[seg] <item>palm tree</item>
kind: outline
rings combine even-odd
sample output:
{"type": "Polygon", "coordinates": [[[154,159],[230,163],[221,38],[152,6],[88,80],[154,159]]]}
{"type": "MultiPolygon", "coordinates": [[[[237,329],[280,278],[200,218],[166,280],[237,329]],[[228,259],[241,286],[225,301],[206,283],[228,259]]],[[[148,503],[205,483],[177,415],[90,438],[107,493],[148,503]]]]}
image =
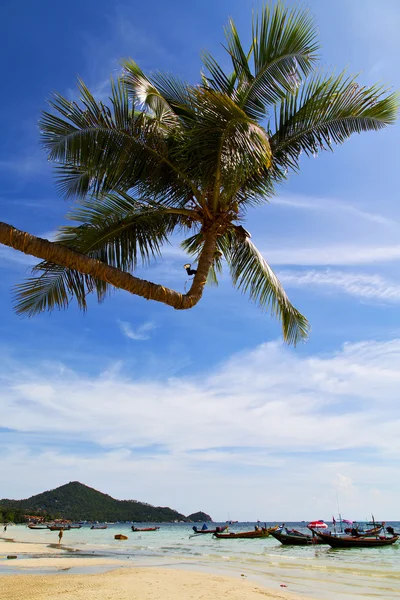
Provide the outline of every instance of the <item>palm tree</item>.
{"type": "Polygon", "coordinates": [[[190,309],[201,299],[206,280],[216,280],[225,260],[234,285],[281,320],[284,339],[293,344],[308,335],[308,321],[292,306],[279,281],[243,228],[247,208],[267,201],[291,171],[298,171],[302,152],[309,157],[343,142],[353,133],[384,128],[396,120],[397,98],[379,86],[365,87],[343,73],[326,75],[316,71],[318,46],[313,20],[305,9],[288,10],[279,2],[253,18],[251,48],[244,48],[232,19],[225,30],[225,49],[232,66],[228,74],[207,51],[201,56],[204,67],[199,84],[193,86],[172,75],[158,72],[146,76],[133,60],[124,60],[122,76],[111,83],[110,107],[95,99],[83,82],[79,80],[80,104],[55,93],[50,102],[53,112],[44,112],[41,119],[41,136],[50,161],[56,163],[57,185],[64,197],[79,199],[68,218],[75,224],[60,229],[55,242],[44,241],[0,222],[0,242],[43,259],[34,269],[35,276],[18,286],[16,312],[31,315],[46,310],[67,307],[73,298],[86,310],[86,295],[94,290],[101,301],[112,286],[181,309],[190,309]],[[145,264],[161,255],[162,248],[176,232],[186,237],[182,245],[197,267],[189,292],[183,294],[131,275],[139,263],[145,264]]]}

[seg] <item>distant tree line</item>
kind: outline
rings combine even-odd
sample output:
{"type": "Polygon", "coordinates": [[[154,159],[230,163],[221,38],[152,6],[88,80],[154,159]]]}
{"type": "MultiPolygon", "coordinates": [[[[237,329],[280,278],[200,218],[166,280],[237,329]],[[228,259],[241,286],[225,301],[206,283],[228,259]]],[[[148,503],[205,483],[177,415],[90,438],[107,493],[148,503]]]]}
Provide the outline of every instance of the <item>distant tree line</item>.
{"type": "MultiPolygon", "coordinates": [[[[26,522],[26,510],[21,508],[9,506],[0,506],[0,523],[11,523],[20,524],[26,522]]],[[[59,515],[47,513],[47,511],[30,511],[30,516],[36,516],[42,518],[46,521],[51,521],[59,517],[57,516],[59,515]]]]}
{"type": "Polygon", "coordinates": [[[49,520],[56,518],[63,518],[75,521],[97,521],[101,522],[120,521],[155,522],[193,521],[195,516],[201,520],[208,520],[212,519],[205,513],[195,513],[188,517],[168,507],[158,507],[134,500],[118,500],[82,484],[78,482],[71,482],[60,487],[23,500],[0,499],[0,509],[6,521],[18,523],[24,522],[24,514],[44,516],[49,520]]]}

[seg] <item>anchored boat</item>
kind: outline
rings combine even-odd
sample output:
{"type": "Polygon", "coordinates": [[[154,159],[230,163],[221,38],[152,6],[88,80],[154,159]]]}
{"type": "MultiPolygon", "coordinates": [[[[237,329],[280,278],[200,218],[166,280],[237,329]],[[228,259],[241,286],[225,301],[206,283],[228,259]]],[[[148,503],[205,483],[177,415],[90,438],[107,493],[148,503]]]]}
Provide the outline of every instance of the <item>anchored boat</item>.
{"type": "Polygon", "coordinates": [[[213,534],[215,538],[222,539],[245,539],[264,538],[269,536],[272,532],[277,530],[279,526],[277,526],[270,528],[265,528],[256,529],[252,531],[245,532],[215,533],[213,534]]]}
{"type": "Polygon", "coordinates": [[[325,543],[329,544],[333,548],[350,548],[355,547],[359,548],[374,547],[388,546],[396,543],[400,536],[385,537],[385,536],[370,537],[354,536],[337,536],[327,533],[315,532],[318,537],[325,543]]]}

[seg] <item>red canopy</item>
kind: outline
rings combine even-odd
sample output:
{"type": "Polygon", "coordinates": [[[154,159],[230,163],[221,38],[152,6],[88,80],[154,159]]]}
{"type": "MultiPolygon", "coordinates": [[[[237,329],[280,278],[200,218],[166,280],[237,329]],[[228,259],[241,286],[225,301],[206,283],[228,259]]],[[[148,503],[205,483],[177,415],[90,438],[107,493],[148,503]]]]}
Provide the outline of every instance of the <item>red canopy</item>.
{"type": "Polygon", "coordinates": [[[319,528],[324,529],[328,528],[328,526],[324,521],[318,520],[319,521],[314,521],[309,523],[308,526],[311,529],[315,529],[319,528]]]}

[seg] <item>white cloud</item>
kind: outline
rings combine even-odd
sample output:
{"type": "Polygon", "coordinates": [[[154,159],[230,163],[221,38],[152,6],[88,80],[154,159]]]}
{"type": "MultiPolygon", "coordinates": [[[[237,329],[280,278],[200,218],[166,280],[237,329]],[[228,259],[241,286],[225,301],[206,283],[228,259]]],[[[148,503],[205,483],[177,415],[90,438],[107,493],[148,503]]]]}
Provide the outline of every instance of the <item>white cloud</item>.
{"type": "Polygon", "coordinates": [[[29,152],[23,151],[20,155],[16,155],[10,158],[0,160],[0,171],[8,172],[14,175],[17,174],[23,177],[44,176],[42,175],[49,170],[49,165],[43,152],[39,152],[34,146],[29,152]]]}
{"type": "Polygon", "coordinates": [[[14,263],[28,266],[32,266],[38,262],[38,260],[31,256],[27,255],[12,248],[0,246],[0,266],[9,263],[14,263]]]}
{"type": "Polygon", "coordinates": [[[385,245],[379,246],[369,245],[339,244],[337,245],[324,245],[312,247],[289,247],[281,249],[267,248],[263,248],[262,253],[266,260],[273,265],[321,265],[325,266],[332,265],[350,265],[380,263],[395,261],[400,260],[400,245],[385,245]]]}
{"type": "MultiPolygon", "coordinates": [[[[10,266],[10,264],[17,265],[24,265],[28,267],[32,267],[39,262],[39,259],[30,255],[25,254],[12,248],[0,245],[0,266],[10,266]]],[[[55,231],[50,231],[38,234],[39,237],[53,241],[57,232],[55,231]]]]}
{"type": "Polygon", "coordinates": [[[282,283],[288,286],[303,287],[319,287],[339,290],[353,296],[372,300],[376,300],[396,303],[400,302],[400,283],[388,280],[381,276],[376,274],[356,273],[329,269],[321,271],[317,270],[301,271],[281,271],[278,275],[282,283]]]}
{"type": "MultiPolygon", "coordinates": [[[[266,259],[273,265],[324,265],[356,265],[386,263],[400,260],[400,221],[381,214],[369,211],[364,208],[332,198],[316,197],[301,195],[285,195],[272,199],[271,204],[276,206],[276,215],[286,220],[289,208],[293,223],[298,211],[307,211],[311,214],[302,220],[303,226],[294,231],[289,228],[289,237],[274,237],[274,234],[268,236],[268,241],[258,243],[266,259]]],[[[393,207],[389,208],[393,215],[393,207]]]]}
{"type": "Polygon", "coordinates": [[[10,495],[26,495],[76,478],[120,497],[135,497],[152,502],[172,505],[185,512],[200,508],[222,518],[228,509],[240,518],[256,518],[250,510],[261,516],[270,506],[272,518],[301,518],[302,513],[333,511],[332,500],[337,489],[359,518],[372,506],[371,487],[389,492],[374,500],[374,506],[389,518],[397,509],[394,492],[397,485],[394,473],[400,459],[398,388],[400,384],[400,339],[383,343],[370,341],[345,345],[333,354],[305,356],[274,341],[234,356],[212,372],[173,378],[141,378],[140,368],[126,376],[120,368],[90,376],[48,364],[12,365],[6,360],[1,361],[0,413],[3,427],[13,430],[2,444],[3,461],[15,475],[13,482],[0,471],[0,487],[10,495]],[[79,446],[83,443],[95,445],[96,451],[79,446]],[[29,436],[34,436],[37,448],[29,442],[29,436]],[[41,470],[33,469],[40,462],[41,470]]]}
{"type": "Polygon", "coordinates": [[[361,209],[353,205],[334,199],[297,195],[275,196],[271,201],[271,205],[276,205],[292,209],[307,210],[334,213],[335,216],[342,213],[344,216],[352,215],[358,219],[363,219],[378,224],[394,228],[400,229],[400,222],[376,213],[372,213],[361,209]]]}
{"type": "Polygon", "coordinates": [[[130,339],[138,341],[142,341],[150,339],[151,334],[154,330],[156,326],[153,322],[146,322],[134,329],[129,322],[118,320],[119,327],[124,335],[130,339]]]}

